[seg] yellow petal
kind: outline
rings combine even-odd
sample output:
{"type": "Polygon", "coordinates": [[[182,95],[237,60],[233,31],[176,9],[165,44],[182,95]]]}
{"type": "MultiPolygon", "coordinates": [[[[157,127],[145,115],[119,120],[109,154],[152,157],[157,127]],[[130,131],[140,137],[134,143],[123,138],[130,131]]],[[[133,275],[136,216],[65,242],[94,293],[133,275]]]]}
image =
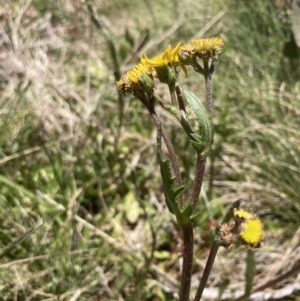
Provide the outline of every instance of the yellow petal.
{"type": "Polygon", "coordinates": [[[245,221],[245,223],[243,225],[243,229],[240,234],[241,238],[248,244],[252,245],[256,245],[262,240],[263,232],[263,227],[261,221],[257,218],[253,219],[252,219],[245,221]]]}
{"type": "Polygon", "coordinates": [[[238,218],[247,220],[248,219],[255,218],[255,214],[254,216],[253,214],[246,211],[242,209],[235,209],[234,212],[234,216],[238,218]]]}

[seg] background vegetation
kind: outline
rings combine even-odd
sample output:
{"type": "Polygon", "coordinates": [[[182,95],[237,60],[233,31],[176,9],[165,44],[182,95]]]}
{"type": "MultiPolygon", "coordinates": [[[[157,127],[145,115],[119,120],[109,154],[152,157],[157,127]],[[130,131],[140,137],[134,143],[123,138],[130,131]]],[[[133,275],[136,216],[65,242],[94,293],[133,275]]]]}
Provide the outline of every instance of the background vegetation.
{"type": "MultiPolygon", "coordinates": [[[[142,105],[130,97],[120,98],[114,82],[140,59],[145,51],[150,56],[161,53],[169,43],[174,47],[178,41],[187,42],[194,38],[218,36],[225,40],[225,47],[213,78],[214,88],[213,119],[216,131],[213,151],[208,163],[201,203],[203,210],[196,228],[195,266],[193,287],[196,288],[205,263],[209,245],[209,231],[222,217],[231,203],[241,197],[243,207],[253,209],[263,220],[266,233],[263,247],[255,251],[257,274],[254,285],[259,285],[287,272],[300,260],[299,231],[300,197],[300,55],[292,36],[290,1],[234,0],[219,1],[97,0],[87,3],[77,0],[38,0],[10,1],[0,0],[0,67],[0,296],[0,300],[172,300],[176,297],[181,258],[181,239],[164,203],[155,146],[156,130],[142,105]]],[[[244,289],[245,249],[223,249],[219,253],[204,296],[210,300],[217,299],[219,289],[232,293],[228,300],[244,289]]],[[[178,124],[164,112],[160,111],[161,118],[167,122],[170,135],[180,153],[183,178],[191,182],[194,170],[195,156],[185,137],[178,134],[178,124]]],[[[299,272],[273,284],[271,292],[283,292],[283,300],[299,300],[299,272]]],[[[181,83],[203,98],[204,84],[200,76],[189,70],[189,78],[180,77],[181,83]]],[[[157,89],[162,97],[167,97],[164,85],[157,89]]]]}

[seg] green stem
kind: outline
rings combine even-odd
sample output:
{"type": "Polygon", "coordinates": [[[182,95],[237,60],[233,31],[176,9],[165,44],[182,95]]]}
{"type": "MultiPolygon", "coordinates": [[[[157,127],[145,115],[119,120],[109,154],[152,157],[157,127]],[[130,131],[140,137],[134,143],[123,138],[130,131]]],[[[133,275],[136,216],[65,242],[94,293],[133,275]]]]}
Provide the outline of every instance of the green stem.
{"type": "Polygon", "coordinates": [[[182,95],[180,88],[178,84],[176,84],[175,87],[175,89],[177,97],[179,108],[180,112],[182,112],[182,111],[186,113],[186,111],[182,95]]]}
{"type": "Polygon", "coordinates": [[[172,106],[176,108],[178,108],[178,103],[175,91],[175,85],[169,85],[169,89],[171,98],[172,106]]]}
{"type": "Polygon", "coordinates": [[[190,290],[191,284],[192,271],[193,261],[193,224],[191,223],[187,223],[189,224],[182,225],[183,237],[183,243],[184,247],[183,254],[183,263],[182,270],[181,283],[179,297],[179,301],[189,301],[190,290]]]}

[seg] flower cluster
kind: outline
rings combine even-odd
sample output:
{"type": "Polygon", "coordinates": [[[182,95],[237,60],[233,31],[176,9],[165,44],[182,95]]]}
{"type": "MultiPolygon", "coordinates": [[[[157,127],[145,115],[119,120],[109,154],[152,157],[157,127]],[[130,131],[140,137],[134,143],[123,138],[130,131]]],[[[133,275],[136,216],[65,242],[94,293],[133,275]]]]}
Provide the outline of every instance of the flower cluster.
{"type": "Polygon", "coordinates": [[[181,47],[180,41],[173,50],[170,45],[166,48],[162,55],[153,58],[149,58],[145,55],[141,58],[141,62],[135,66],[130,70],[116,83],[121,93],[134,93],[137,91],[144,91],[149,95],[153,95],[154,84],[153,79],[157,78],[160,82],[168,84],[170,86],[174,86],[180,71],[179,66],[187,77],[187,71],[185,65],[193,65],[193,63],[198,58],[204,59],[215,58],[223,51],[223,41],[219,38],[211,38],[209,39],[204,39],[192,40],[192,44],[186,44],[181,47]]]}
{"type": "Polygon", "coordinates": [[[127,72],[117,83],[120,92],[124,93],[129,92],[133,93],[138,90],[145,90],[150,96],[153,92],[154,84],[153,79],[158,78],[161,82],[169,84],[174,85],[177,79],[179,73],[178,66],[182,66],[181,67],[186,74],[185,66],[179,61],[178,54],[180,47],[180,42],[173,50],[170,45],[169,45],[162,55],[150,59],[145,55],[141,58],[141,62],[132,69],[127,72]]]}
{"type": "Polygon", "coordinates": [[[225,223],[220,226],[219,233],[221,245],[228,247],[235,242],[240,242],[245,245],[248,245],[252,247],[260,247],[263,235],[263,226],[261,222],[257,216],[251,212],[246,211],[242,209],[236,209],[234,212],[234,219],[227,223],[225,223]]]}

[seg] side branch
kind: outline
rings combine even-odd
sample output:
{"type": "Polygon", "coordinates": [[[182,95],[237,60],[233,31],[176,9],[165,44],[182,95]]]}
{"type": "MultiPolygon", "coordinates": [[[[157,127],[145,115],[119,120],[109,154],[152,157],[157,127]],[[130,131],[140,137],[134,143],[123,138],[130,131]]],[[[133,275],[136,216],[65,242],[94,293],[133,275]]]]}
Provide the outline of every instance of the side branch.
{"type": "MultiPolygon", "coordinates": [[[[182,186],[182,181],[178,163],[177,160],[176,154],[173,147],[171,142],[166,132],[162,126],[161,125],[162,136],[163,138],[169,153],[172,164],[173,170],[174,170],[175,180],[177,187],[182,186]]],[[[150,111],[149,109],[149,111],[154,122],[157,127],[158,127],[162,124],[161,123],[155,111],[150,111]]],[[[182,210],[183,208],[183,202],[181,197],[179,200],[179,205],[182,210]]]]}

